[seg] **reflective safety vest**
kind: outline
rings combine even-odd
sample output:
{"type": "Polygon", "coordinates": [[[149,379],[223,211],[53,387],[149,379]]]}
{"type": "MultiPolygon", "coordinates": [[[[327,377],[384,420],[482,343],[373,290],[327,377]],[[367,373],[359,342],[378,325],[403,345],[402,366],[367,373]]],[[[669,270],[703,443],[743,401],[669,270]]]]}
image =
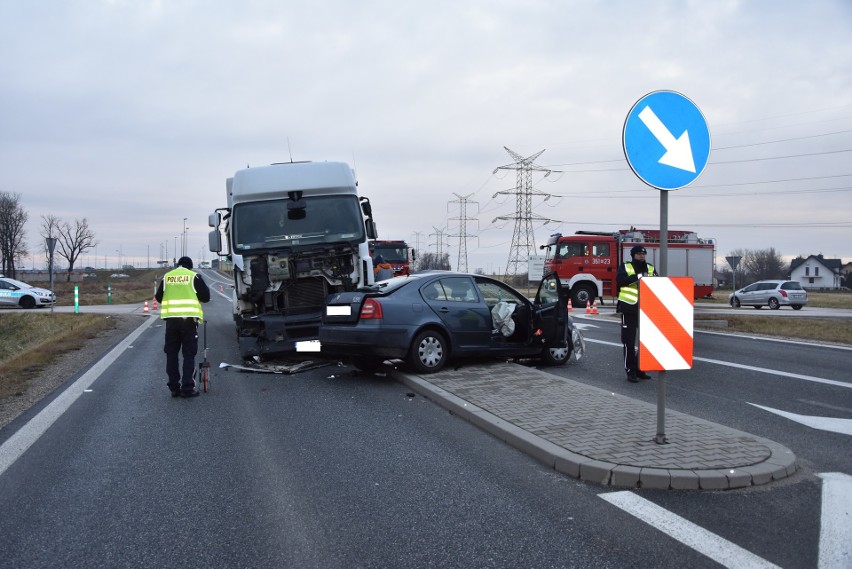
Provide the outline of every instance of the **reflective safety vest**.
{"type": "Polygon", "coordinates": [[[160,309],[161,318],[186,317],[203,319],[203,311],[194,288],[193,282],[196,274],[192,271],[183,267],[179,267],[165,274],[163,281],[163,297],[160,309]]]}
{"type": "MultiPolygon", "coordinates": [[[[622,287],[619,292],[618,300],[632,305],[638,303],[639,291],[638,281],[637,281],[622,287]]],[[[636,274],[632,262],[625,262],[625,270],[629,277],[636,274]]],[[[653,265],[647,262],[647,271],[649,276],[656,276],[655,270],[653,265]]]]}

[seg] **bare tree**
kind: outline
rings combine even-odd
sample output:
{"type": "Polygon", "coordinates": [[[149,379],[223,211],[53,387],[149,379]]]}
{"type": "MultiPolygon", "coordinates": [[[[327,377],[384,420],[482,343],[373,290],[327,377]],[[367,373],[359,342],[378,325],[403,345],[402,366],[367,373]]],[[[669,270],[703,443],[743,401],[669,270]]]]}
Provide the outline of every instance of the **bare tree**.
{"type": "Polygon", "coordinates": [[[736,272],[738,283],[747,284],[747,282],[752,281],[771,279],[781,279],[786,278],[787,271],[786,266],[780,254],[773,248],[759,250],[739,249],[731,252],[731,254],[740,256],[741,260],[736,272]]]}
{"type": "Polygon", "coordinates": [[[20,203],[20,194],[7,192],[0,192],[0,272],[12,278],[16,277],[16,260],[24,257],[27,253],[26,244],[24,238],[24,227],[29,216],[23,209],[20,203]]]}
{"type": "Polygon", "coordinates": [[[449,253],[444,253],[440,255],[433,253],[422,253],[418,255],[417,264],[417,270],[424,270],[436,269],[440,270],[450,270],[449,253]]]}
{"type": "Polygon", "coordinates": [[[45,265],[48,265],[50,260],[50,254],[45,240],[49,237],[58,238],[62,221],[60,218],[54,215],[41,215],[42,221],[40,232],[40,235],[42,239],[43,252],[45,256],[45,265]]]}
{"type": "Polygon", "coordinates": [[[60,219],[54,215],[42,216],[42,237],[56,237],[58,247],[56,254],[65,259],[68,263],[67,281],[69,281],[77,259],[86,251],[97,246],[94,234],[90,229],[86,218],[76,219],[73,225],[60,219]]]}

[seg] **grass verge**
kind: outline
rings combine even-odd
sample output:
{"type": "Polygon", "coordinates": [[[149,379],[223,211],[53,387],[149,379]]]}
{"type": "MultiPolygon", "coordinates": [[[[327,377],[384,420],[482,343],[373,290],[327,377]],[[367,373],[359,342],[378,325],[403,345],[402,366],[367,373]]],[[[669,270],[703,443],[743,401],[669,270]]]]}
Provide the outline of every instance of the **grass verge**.
{"type": "MultiPolygon", "coordinates": [[[[78,301],[80,306],[115,304],[124,304],[141,303],[146,300],[150,301],[153,299],[157,284],[166,271],[152,269],[131,271],[127,278],[110,278],[110,271],[99,271],[89,274],[96,274],[97,278],[85,279],[79,282],[67,282],[61,279],[54,283],[54,292],[56,293],[58,306],[73,306],[75,285],[78,292],[78,301]]],[[[43,283],[37,286],[48,287],[43,283]]]]}
{"type": "Polygon", "coordinates": [[[697,314],[694,321],[695,328],[766,336],[818,341],[852,345],[852,320],[841,318],[814,318],[792,317],[781,320],[777,317],[761,316],[749,316],[697,314]],[[726,326],[713,325],[721,322],[727,322],[726,326]]]}
{"type": "Polygon", "coordinates": [[[115,328],[115,320],[104,315],[88,314],[56,314],[44,313],[38,314],[5,312],[0,314],[0,335],[4,340],[0,345],[0,398],[22,395],[26,389],[27,382],[36,377],[47,366],[63,353],[81,348],[88,340],[104,330],[109,330],[115,328]]]}

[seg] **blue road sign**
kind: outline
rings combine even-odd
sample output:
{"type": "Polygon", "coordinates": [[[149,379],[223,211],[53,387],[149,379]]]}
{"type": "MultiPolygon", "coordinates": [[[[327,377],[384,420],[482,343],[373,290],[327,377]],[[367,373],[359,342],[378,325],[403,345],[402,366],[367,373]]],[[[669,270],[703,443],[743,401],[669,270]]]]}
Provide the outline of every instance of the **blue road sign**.
{"type": "Polygon", "coordinates": [[[656,91],[646,95],[634,104],[626,118],[623,133],[623,143],[625,155],[631,168],[640,179],[650,186],[663,190],[674,190],[689,185],[702,173],[708,161],[711,147],[709,129],[702,113],[694,103],[682,94],[671,91],[656,91]]]}

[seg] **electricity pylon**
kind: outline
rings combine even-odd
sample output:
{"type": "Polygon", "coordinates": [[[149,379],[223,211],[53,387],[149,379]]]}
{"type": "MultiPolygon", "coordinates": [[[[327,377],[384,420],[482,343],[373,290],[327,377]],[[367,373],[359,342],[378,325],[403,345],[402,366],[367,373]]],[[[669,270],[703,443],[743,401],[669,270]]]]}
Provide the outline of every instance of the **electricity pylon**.
{"type": "Polygon", "coordinates": [[[534,233],[532,226],[533,222],[547,223],[554,220],[532,213],[532,196],[542,196],[545,202],[552,195],[533,189],[532,178],[533,171],[542,171],[546,178],[552,171],[534,163],[535,159],[542,154],[544,150],[525,158],[504,146],[505,150],[515,159],[514,163],[495,168],[494,173],[501,169],[516,170],[516,188],[512,190],[506,190],[495,193],[494,197],[500,194],[516,195],[516,209],[514,214],[509,216],[499,216],[493,221],[502,220],[515,220],[515,226],[506,270],[506,274],[518,274],[518,265],[522,264],[526,268],[529,256],[534,255],[536,250],[534,233]]]}
{"type": "Polygon", "coordinates": [[[470,221],[478,221],[477,218],[467,218],[467,204],[471,203],[475,204],[478,203],[469,201],[472,194],[464,196],[454,193],[458,200],[451,201],[452,204],[459,204],[459,217],[449,218],[450,221],[459,221],[459,229],[458,233],[449,235],[449,237],[457,237],[459,241],[458,249],[457,266],[456,270],[460,272],[468,272],[467,245],[467,239],[476,236],[467,234],[467,223],[470,221]]]}

